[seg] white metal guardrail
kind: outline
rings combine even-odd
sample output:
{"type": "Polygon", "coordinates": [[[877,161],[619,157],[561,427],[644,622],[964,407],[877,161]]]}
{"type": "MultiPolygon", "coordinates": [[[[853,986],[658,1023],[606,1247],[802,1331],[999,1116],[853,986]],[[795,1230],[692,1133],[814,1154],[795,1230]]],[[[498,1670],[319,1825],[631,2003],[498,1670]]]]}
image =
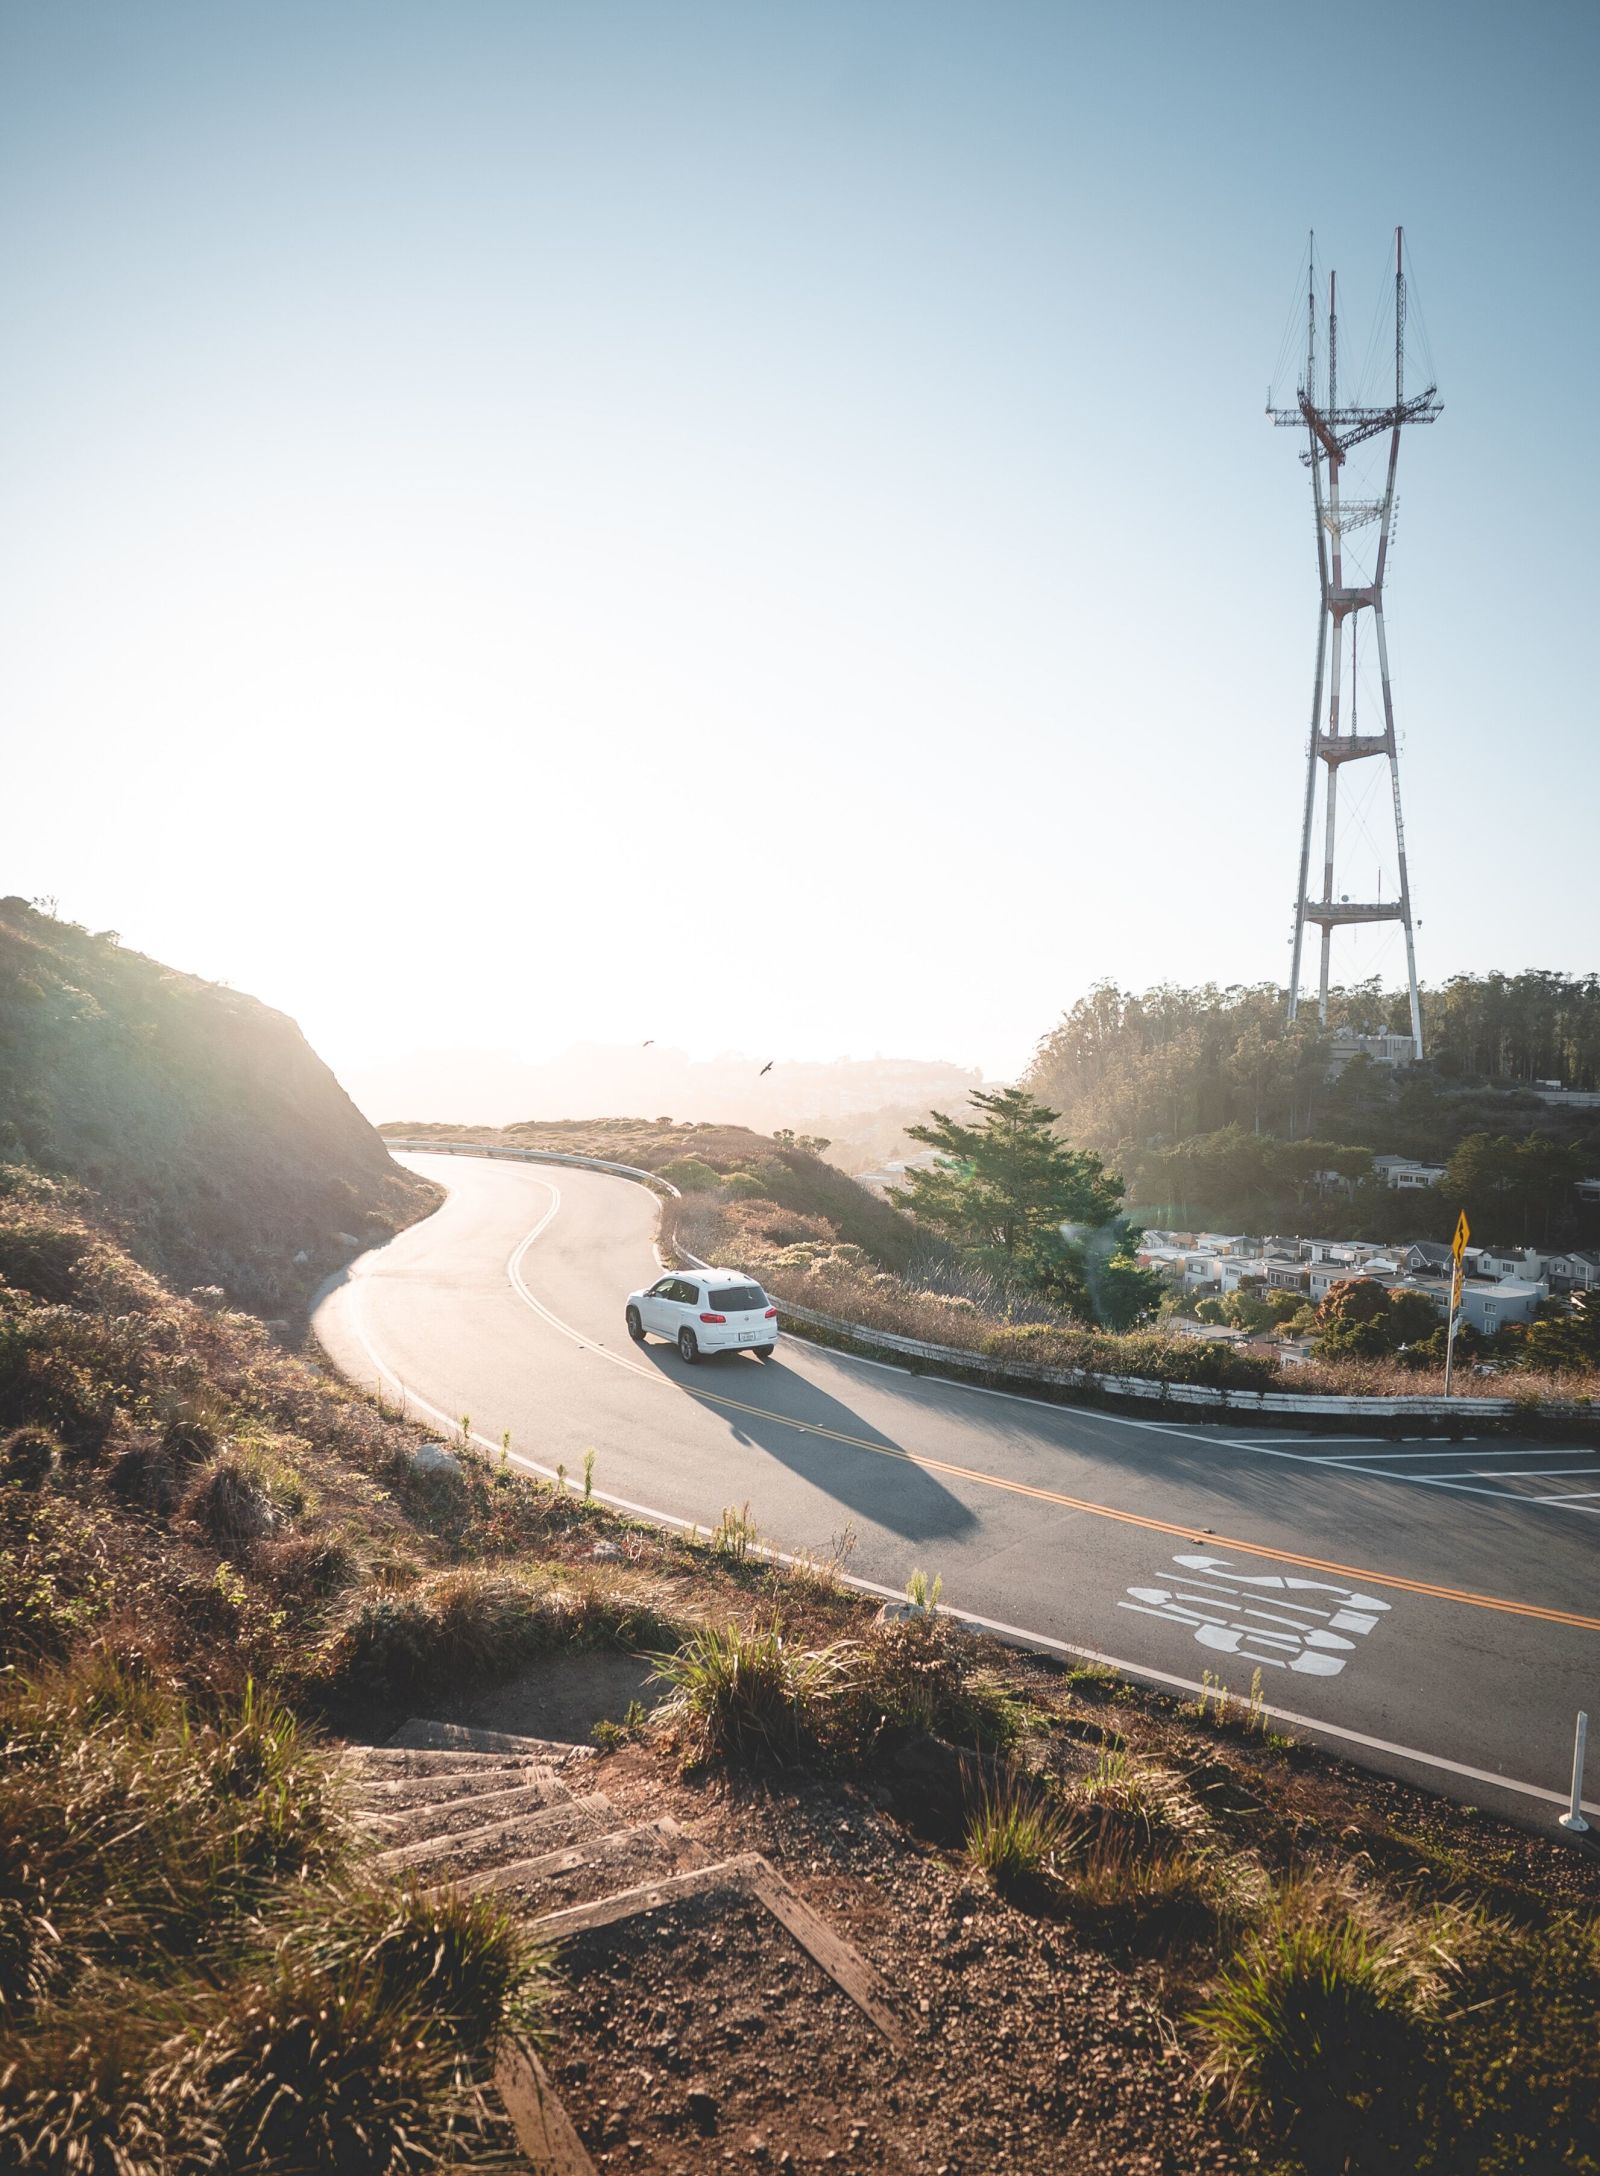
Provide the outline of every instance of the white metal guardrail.
{"type": "MultiPolygon", "coordinates": [[[[1503,1421],[1523,1417],[1529,1408],[1512,1397],[1379,1396],[1354,1398],[1174,1382],[1028,1364],[964,1348],[937,1345],[855,1323],[781,1299],[780,1316],[848,1342],[910,1359],[927,1367],[1042,1389],[1070,1389],[1200,1412],[1404,1421],[1440,1420],[1503,1421]]],[[[559,1151],[460,1141],[385,1137],[386,1147],[413,1152],[473,1155],[499,1160],[546,1162],[601,1171],[631,1179],[678,1199],[682,1191],[656,1172],[611,1161],[559,1151]]],[[[1562,1419],[1597,1419],[1600,1414],[1589,1399],[1538,1402],[1537,1415],[1562,1419]]]]}

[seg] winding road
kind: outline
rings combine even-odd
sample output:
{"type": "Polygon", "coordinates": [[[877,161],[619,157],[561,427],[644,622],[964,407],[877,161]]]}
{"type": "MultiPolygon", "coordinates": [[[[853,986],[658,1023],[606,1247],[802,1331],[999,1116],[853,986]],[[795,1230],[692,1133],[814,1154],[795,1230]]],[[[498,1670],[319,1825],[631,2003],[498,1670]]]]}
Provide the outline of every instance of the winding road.
{"type": "Polygon", "coordinates": [[[655,1276],[656,1199],[640,1185],[596,1172],[410,1153],[398,1160],[449,1189],[437,1213],[355,1262],[322,1298],[313,1326],[330,1357],[352,1381],[404,1393],[411,1410],[498,1449],[507,1430],[517,1464],[576,1477],[593,1449],[597,1495],[660,1520],[712,1527],[726,1505],[745,1505],[775,1547],[826,1556],[852,1536],[850,1574],[874,1590],[899,1594],[914,1567],[942,1575],[947,1607],[1045,1650],[1109,1661],[1148,1682],[1197,1693],[1206,1673],[1246,1697],[1256,1672],[1271,1713],[1360,1763],[1547,1826],[1565,1803],[1575,1711],[1600,1711],[1600,1448],[1488,1436],[1451,1443],[1138,1419],[960,1386],[785,1339],[771,1365],[733,1353],[688,1368],[667,1345],[633,1346],[621,1321],[625,1294],[655,1276]]]}

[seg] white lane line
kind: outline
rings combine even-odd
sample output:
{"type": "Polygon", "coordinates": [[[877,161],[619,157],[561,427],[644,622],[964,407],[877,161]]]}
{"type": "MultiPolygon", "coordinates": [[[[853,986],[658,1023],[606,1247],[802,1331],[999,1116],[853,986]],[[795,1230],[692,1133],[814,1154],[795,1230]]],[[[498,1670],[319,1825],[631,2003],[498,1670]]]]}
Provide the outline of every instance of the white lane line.
{"type": "MultiPolygon", "coordinates": [[[[1347,1460],[1337,1456],[1330,1458],[1308,1460],[1307,1463],[1333,1465],[1352,1463],[1370,1466],[1377,1471],[1376,1461],[1380,1459],[1386,1462],[1460,1457],[1462,1448],[1461,1444],[1450,1444],[1433,1451],[1398,1451],[1373,1454],[1360,1460],[1347,1460]]],[[[1551,1456],[1549,1446],[1522,1449],[1511,1448],[1493,1454],[1523,1458],[1551,1456]]],[[[1585,1448],[1569,1455],[1591,1455],[1585,1448]]]]}
{"type": "MultiPolygon", "coordinates": [[[[1467,1467],[1466,1473],[1427,1473],[1426,1480],[1441,1482],[1558,1482],[1569,1473],[1600,1473],[1600,1467],[1467,1467]]],[[[1409,1482],[1424,1480],[1422,1473],[1401,1473],[1394,1477],[1409,1482]]]]}
{"type": "MultiPolygon", "coordinates": [[[[1267,1705],[1262,1711],[1272,1719],[1309,1732],[1552,1805],[1567,1805],[1569,1792],[1546,1788],[1286,1709],[1267,1705]]],[[[1214,1693],[1213,1686],[999,1620],[941,1605],[940,1613],[1028,1648],[1096,1664],[1132,1681],[1190,1694],[1214,1693]]],[[[459,1421],[420,1396],[379,1358],[358,1318],[356,1279],[348,1285],[351,1330],[377,1372],[411,1403],[451,1429],[459,1429],[459,1421]]],[[[685,1532],[697,1531],[699,1523],[596,1489],[593,1496],[612,1507],[664,1527],[685,1532]]],[[[856,1591],[893,1601],[903,1601],[903,1590],[840,1571],[838,1581],[856,1591]]],[[[758,1544],[755,1552],[777,1563],[810,1567],[811,1559],[758,1544]]],[[[554,1482],[558,1477],[555,1470],[514,1451],[509,1461],[554,1482]]],[[[550,1221],[559,1206],[558,1194],[549,1211],[518,1249],[515,1260],[550,1221]]],[[[471,1440],[493,1457],[500,1456],[501,1444],[473,1431],[471,1440]]],[[[1060,1411],[1048,1401],[1025,1399],[1014,1393],[991,1393],[1060,1411]]],[[[1600,1804],[1583,1800],[1583,1811],[1600,1817],[1600,1804]]],[[[524,1291],[523,1295],[536,1313],[547,1312],[524,1291]]],[[[1123,1425],[1148,1426],[1153,1424],[1123,1420],[1123,1425]]],[[[558,1318],[546,1317],[561,1328],[558,1318]]]]}
{"type": "Polygon", "coordinates": [[[1588,1492],[1572,1492],[1568,1494],[1549,1496],[1542,1500],[1554,1502],[1569,1502],[1582,1500],[1586,1498],[1600,1497],[1600,1491],[1590,1491],[1588,1492]]]}

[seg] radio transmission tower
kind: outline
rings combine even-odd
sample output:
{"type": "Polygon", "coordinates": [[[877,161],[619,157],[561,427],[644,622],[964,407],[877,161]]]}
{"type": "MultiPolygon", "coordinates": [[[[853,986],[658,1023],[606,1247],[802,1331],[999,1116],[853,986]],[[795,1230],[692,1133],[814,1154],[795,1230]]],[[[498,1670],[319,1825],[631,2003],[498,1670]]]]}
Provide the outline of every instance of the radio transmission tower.
{"type": "Polygon", "coordinates": [[[1443,410],[1434,384],[1408,398],[1405,391],[1406,284],[1402,230],[1395,229],[1393,402],[1380,407],[1340,405],[1337,274],[1329,277],[1326,325],[1326,398],[1318,404],[1318,311],[1314,264],[1308,272],[1306,366],[1294,408],[1267,406],[1274,425],[1305,430],[1308,444],[1300,459],[1310,470],[1321,595],[1288,1008],[1291,1022],[1299,1009],[1305,926],[1320,928],[1319,1019],[1326,1025],[1333,930],[1339,927],[1397,921],[1404,927],[1414,1052],[1422,1057],[1422,1029],[1394,718],[1383,608],[1383,582],[1393,528],[1397,463],[1403,426],[1434,421],[1443,410]],[[1398,896],[1352,900],[1334,890],[1339,779],[1347,764],[1386,757],[1391,782],[1398,896]],[[1356,662],[1361,613],[1371,611],[1381,688],[1382,730],[1358,730],[1356,662]],[[1379,498],[1344,497],[1341,473],[1354,446],[1389,434],[1386,480],[1379,498]],[[1376,556],[1370,581],[1348,579],[1344,540],[1354,529],[1378,524],[1376,556]],[[1309,883],[1319,772],[1323,773],[1324,847],[1321,897],[1310,896],[1309,883]],[[1349,650],[1349,721],[1340,712],[1345,652],[1349,650]]]}

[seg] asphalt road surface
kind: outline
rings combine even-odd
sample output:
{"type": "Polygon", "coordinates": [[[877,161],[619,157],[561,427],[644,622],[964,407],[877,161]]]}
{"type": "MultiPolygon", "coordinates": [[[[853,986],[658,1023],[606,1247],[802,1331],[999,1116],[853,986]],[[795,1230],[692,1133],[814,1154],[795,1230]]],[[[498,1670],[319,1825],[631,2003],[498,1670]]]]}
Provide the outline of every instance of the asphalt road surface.
{"type": "MultiPolygon", "coordinates": [[[[900,1593],[914,1567],[943,1575],[945,1605],[1044,1648],[1111,1661],[1156,1684],[1197,1690],[1206,1671],[1244,1697],[1258,1669],[1270,1711],[1365,1765],[1426,1783],[1459,1799],[1551,1825],[1566,1796],[1576,1711],[1600,1718],[1600,1436],[1574,1446],[1488,1435],[1453,1443],[1139,1420],[954,1385],[784,1339],[771,1364],[737,1352],[686,1366],[667,1344],[632,1345],[622,1321],[625,1295],[655,1278],[656,1199],[638,1184],[588,1171],[419,1154],[399,1159],[450,1189],[436,1215],[357,1261],[320,1302],[314,1326],[333,1360],[356,1382],[405,1393],[411,1412],[452,1429],[469,1413],[474,1436],[493,1450],[508,1429],[515,1461],[577,1478],[592,1448],[597,1495],[665,1520],[712,1527],[726,1505],[745,1505],[775,1547],[826,1555],[853,1534],[848,1569],[861,1583],[900,1593]]],[[[1600,1816],[1600,1743],[1585,1801],[1600,1816]]]]}

